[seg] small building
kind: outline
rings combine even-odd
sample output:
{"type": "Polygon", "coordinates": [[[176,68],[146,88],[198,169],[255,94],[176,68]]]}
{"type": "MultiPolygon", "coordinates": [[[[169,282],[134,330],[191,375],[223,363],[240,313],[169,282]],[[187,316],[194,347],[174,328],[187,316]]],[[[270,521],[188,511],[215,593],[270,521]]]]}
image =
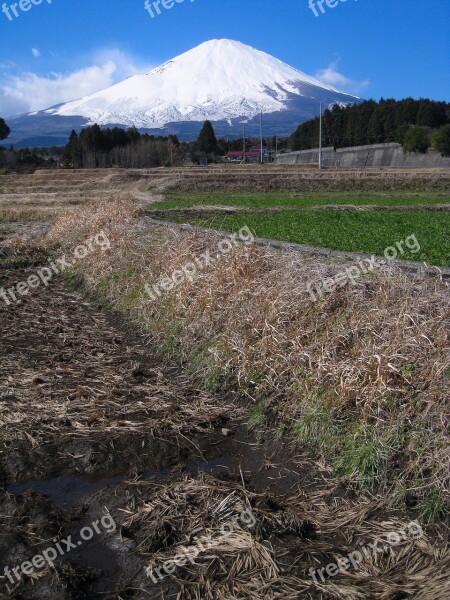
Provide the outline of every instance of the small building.
{"type": "Polygon", "coordinates": [[[229,151],[226,156],[226,160],[229,162],[243,162],[245,157],[245,162],[256,162],[260,161],[261,155],[261,150],[251,150],[246,152],[240,151],[229,151]]]}
{"type": "MultiPolygon", "coordinates": [[[[270,152],[268,148],[263,146],[262,150],[263,156],[263,160],[265,160],[269,158],[270,156],[270,152]]],[[[255,146],[250,149],[253,153],[253,151],[257,151],[260,156],[261,154],[261,147],[259,146],[255,146]]]]}

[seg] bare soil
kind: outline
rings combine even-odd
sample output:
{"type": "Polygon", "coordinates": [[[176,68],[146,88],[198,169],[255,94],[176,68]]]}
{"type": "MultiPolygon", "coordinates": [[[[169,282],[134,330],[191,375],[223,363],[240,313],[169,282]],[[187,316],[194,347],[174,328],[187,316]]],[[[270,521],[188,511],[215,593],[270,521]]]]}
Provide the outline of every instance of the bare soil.
{"type": "MultiPolygon", "coordinates": [[[[211,398],[191,386],[185,378],[174,370],[163,370],[147,347],[143,336],[119,323],[117,316],[106,316],[73,291],[61,279],[51,284],[51,289],[41,288],[17,304],[1,306],[1,418],[3,422],[0,459],[2,532],[0,536],[3,560],[11,569],[51,545],[53,537],[64,538],[89,524],[108,510],[120,526],[125,509],[139,505],[156,493],[159,484],[195,478],[208,472],[211,486],[219,482],[241,483],[260,492],[271,510],[281,510],[285,496],[297,488],[317,487],[323,479],[318,468],[302,455],[286,458],[277,466],[273,460],[274,444],[250,434],[237,416],[240,411],[224,399],[211,398]]],[[[106,592],[108,597],[158,597],[152,582],[141,574],[146,561],[136,551],[134,538],[138,533],[122,527],[120,536],[102,535],[61,559],[54,570],[37,579],[23,577],[7,596],[19,598],[95,598],[106,592]],[[147,590],[146,594],[136,591],[137,582],[147,590]]],[[[0,284],[5,289],[26,278],[33,271],[16,258],[4,261],[0,284]]],[[[305,525],[305,533],[314,534],[314,526],[305,525]]],[[[32,261],[43,265],[43,254],[32,261]]]]}

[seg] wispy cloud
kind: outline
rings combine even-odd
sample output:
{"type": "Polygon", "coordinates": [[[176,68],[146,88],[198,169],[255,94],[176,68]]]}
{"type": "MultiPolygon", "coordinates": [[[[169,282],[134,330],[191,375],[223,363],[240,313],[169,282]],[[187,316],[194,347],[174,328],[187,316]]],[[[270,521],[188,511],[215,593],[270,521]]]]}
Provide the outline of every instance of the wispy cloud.
{"type": "Polygon", "coordinates": [[[33,47],[31,51],[33,56],[33,57],[37,58],[41,57],[41,53],[38,49],[34,48],[33,47]]]}
{"type": "Polygon", "coordinates": [[[112,85],[130,76],[150,70],[154,65],[145,64],[116,48],[100,50],[92,55],[89,61],[91,65],[68,72],[53,72],[43,75],[30,72],[21,72],[6,77],[0,87],[0,114],[4,117],[45,109],[60,103],[71,101],[95,93],[112,85]]]}
{"type": "Polygon", "coordinates": [[[6,61],[0,62],[0,68],[1,70],[12,69],[16,67],[17,66],[13,61],[7,60],[6,61]]]}
{"type": "Polygon", "coordinates": [[[369,80],[358,81],[350,79],[338,71],[338,66],[339,60],[337,59],[330,64],[327,68],[318,71],[315,76],[319,80],[326,84],[339,89],[339,90],[353,94],[359,94],[371,84],[369,80]]]}

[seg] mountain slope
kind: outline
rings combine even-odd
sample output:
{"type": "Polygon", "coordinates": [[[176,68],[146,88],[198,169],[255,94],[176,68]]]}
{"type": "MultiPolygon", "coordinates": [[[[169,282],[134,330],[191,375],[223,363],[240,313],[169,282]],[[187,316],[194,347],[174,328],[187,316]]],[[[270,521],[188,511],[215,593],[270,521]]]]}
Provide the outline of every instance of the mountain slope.
{"type": "Polygon", "coordinates": [[[280,134],[287,134],[302,121],[318,114],[320,101],[327,105],[337,102],[345,104],[359,99],[334,89],[269,55],[236,41],[223,39],[208,41],[145,74],[131,77],[109,88],[87,97],[39,112],[10,119],[14,137],[23,136],[27,133],[57,135],[56,129],[70,130],[69,126],[72,121],[79,127],[80,121],[84,124],[135,126],[142,129],[166,133],[170,130],[186,138],[194,137],[205,118],[217,123],[219,134],[238,135],[241,120],[246,119],[252,122],[263,110],[269,128],[280,134]]]}

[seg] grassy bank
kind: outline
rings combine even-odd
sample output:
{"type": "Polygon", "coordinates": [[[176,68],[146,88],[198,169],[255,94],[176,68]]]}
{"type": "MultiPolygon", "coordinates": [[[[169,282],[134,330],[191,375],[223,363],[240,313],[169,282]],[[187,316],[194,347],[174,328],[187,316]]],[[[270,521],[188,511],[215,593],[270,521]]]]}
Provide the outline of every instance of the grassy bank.
{"type": "Polygon", "coordinates": [[[313,303],[305,290],[306,283],[330,277],[351,264],[243,245],[218,258],[217,248],[221,236],[144,227],[133,204],[124,199],[68,212],[55,222],[47,244],[61,244],[67,248],[102,230],[108,233],[112,250],[93,260],[88,256],[76,266],[87,287],[98,295],[102,302],[128,314],[150,333],[152,343],[167,360],[182,365],[192,377],[210,390],[236,393],[249,403],[249,421],[255,425],[265,419],[279,436],[317,449],[317,455],[327,461],[339,475],[369,487],[389,487],[392,501],[403,500],[429,518],[443,518],[447,480],[446,457],[447,424],[444,416],[448,407],[443,391],[449,387],[448,340],[444,324],[447,317],[447,287],[438,280],[420,280],[385,266],[360,278],[356,285],[336,289],[313,303]],[[217,260],[152,301],[143,286],[153,285],[209,250],[217,260]]]}

